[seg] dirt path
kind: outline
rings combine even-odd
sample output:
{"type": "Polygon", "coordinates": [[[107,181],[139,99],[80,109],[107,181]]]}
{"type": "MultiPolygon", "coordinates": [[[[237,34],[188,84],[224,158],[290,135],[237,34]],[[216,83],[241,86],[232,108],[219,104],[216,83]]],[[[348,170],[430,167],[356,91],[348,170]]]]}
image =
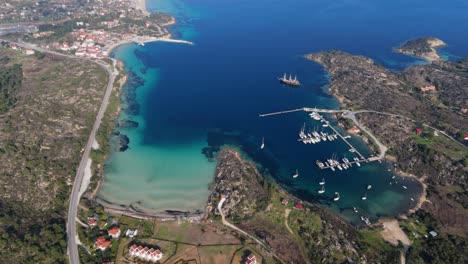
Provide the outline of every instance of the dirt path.
{"type": "Polygon", "coordinates": [[[395,219],[381,219],[382,222],[384,226],[384,230],[380,233],[384,239],[385,240],[393,245],[398,245],[398,241],[402,242],[404,247],[404,251],[401,254],[401,263],[404,264],[406,263],[406,254],[408,249],[411,244],[411,242],[399,225],[398,221],[395,219]]]}
{"type": "Polygon", "coordinates": [[[291,209],[285,209],[285,225],[289,232],[293,235],[294,235],[293,231],[290,228],[288,224],[288,218],[289,214],[291,211],[291,209]]]}

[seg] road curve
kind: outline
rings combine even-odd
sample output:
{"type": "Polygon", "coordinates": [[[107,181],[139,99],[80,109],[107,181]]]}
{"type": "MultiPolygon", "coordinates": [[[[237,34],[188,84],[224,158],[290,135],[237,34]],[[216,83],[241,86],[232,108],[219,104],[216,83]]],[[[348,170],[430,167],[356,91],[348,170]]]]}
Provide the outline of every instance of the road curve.
{"type": "MultiPolygon", "coordinates": [[[[21,42],[22,41],[16,42],[0,39],[2,41],[14,44],[24,48],[30,48],[41,52],[74,59],[79,59],[89,61],[98,64],[108,72],[109,78],[105,93],[94,123],[83,152],[81,160],[76,172],[75,178],[70,196],[67,221],[67,244],[70,264],[79,264],[78,246],[76,242],[76,238],[77,234],[76,229],[76,222],[78,206],[80,197],[79,196],[79,192],[82,182],[87,161],[97,132],[107,107],[114,83],[117,72],[113,71],[109,65],[101,62],[85,58],[78,58],[74,56],[48,50],[38,47],[29,43],[21,42]]],[[[114,59],[111,60],[115,63],[114,59]]]]}
{"type": "Polygon", "coordinates": [[[227,226],[247,236],[253,240],[257,243],[267,252],[282,262],[284,262],[275,254],[262,242],[253,236],[249,234],[241,229],[232,224],[227,221],[226,220],[223,212],[222,211],[222,206],[226,198],[224,197],[223,196],[219,202],[217,207],[222,219],[222,223],[227,226]]]}
{"type": "Polygon", "coordinates": [[[81,161],[77,170],[70,198],[67,223],[67,240],[70,264],[79,264],[79,257],[78,250],[75,238],[77,236],[75,219],[77,218],[77,213],[79,201],[79,192],[83,178],[85,168],[96,134],[98,130],[108,104],[114,83],[116,75],[107,64],[96,62],[107,71],[109,78],[105,93],[90,134],[87,143],[83,152],[81,161]]]}

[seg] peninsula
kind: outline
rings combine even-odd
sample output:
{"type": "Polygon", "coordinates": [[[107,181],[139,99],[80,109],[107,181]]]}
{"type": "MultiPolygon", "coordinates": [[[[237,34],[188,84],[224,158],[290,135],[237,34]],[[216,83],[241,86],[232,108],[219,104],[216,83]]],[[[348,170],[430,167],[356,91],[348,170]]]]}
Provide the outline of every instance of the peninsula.
{"type": "MultiPolygon", "coordinates": [[[[331,74],[331,82],[329,92],[341,102],[343,108],[357,111],[361,109],[370,111],[363,111],[357,115],[359,122],[369,129],[382,142],[388,147],[387,159],[399,175],[410,176],[423,182],[427,187],[422,199],[414,211],[410,211],[408,216],[402,216],[399,222],[415,247],[410,248],[408,259],[413,260],[419,259],[432,260],[424,256],[429,251],[433,251],[433,241],[422,236],[415,231],[418,225],[427,229],[435,229],[440,235],[438,242],[450,248],[456,248],[467,234],[468,227],[465,220],[468,215],[466,208],[466,175],[468,160],[468,152],[465,141],[468,125],[465,121],[467,100],[462,94],[467,94],[468,72],[468,59],[451,62],[442,61],[433,56],[434,48],[444,43],[434,38],[423,38],[411,41],[402,46],[401,51],[407,54],[421,56],[433,62],[429,64],[412,66],[401,72],[392,72],[369,58],[353,55],[339,51],[322,52],[306,55],[307,59],[318,62],[331,74]],[[426,221],[426,225],[421,225],[422,218],[426,221]],[[385,112],[390,114],[382,114],[378,112],[385,112]]],[[[337,115],[342,125],[347,127],[347,120],[337,115]]]]}
{"type": "Polygon", "coordinates": [[[438,54],[436,49],[441,47],[446,46],[446,43],[439,39],[434,37],[425,37],[423,38],[419,38],[406,41],[403,45],[396,49],[397,51],[407,55],[418,57],[425,59],[430,62],[435,61],[440,61],[441,59],[440,55],[438,54]]]}

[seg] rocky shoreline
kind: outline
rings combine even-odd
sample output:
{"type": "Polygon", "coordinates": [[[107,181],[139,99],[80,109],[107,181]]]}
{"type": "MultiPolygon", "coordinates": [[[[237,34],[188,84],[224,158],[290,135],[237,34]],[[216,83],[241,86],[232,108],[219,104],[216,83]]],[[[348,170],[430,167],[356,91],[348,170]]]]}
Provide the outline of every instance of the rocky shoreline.
{"type": "Polygon", "coordinates": [[[436,49],[447,45],[446,43],[439,39],[434,37],[427,37],[423,38],[419,38],[406,41],[405,43],[395,50],[404,54],[417,57],[422,58],[430,62],[436,61],[440,61],[441,59],[436,49]]]}
{"type": "Polygon", "coordinates": [[[466,234],[468,226],[464,220],[467,214],[466,207],[468,199],[465,189],[467,176],[466,171],[468,156],[462,137],[464,131],[468,131],[468,124],[464,120],[467,116],[462,112],[466,105],[466,83],[468,83],[468,60],[464,59],[457,61],[441,61],[435,49],[446,44],[442,41],[434,38],[422,38],[407,42],[399,49],[402,53],[427,59],[432,63],[421,65],[414,65],[400,72],[392,72],[371,59],[338,51],[321,52],[307,55],[305,57],[322,65],[331,76],[330,93],[339,100],[343,108],[357,110],[362,109],[394,114],[393,116],[374,113],[361,113],[357,116],[360,123],[366,127],[387,146],[393,158],[388,160],[394,167],[397,174],[401,176],[411,176],[423,185],[423,192],[416,206],[400,217],[404,218],[421,209],[431,214],[437,220],[441,233],[453,235],[466,234]],[[445,133],[441,136],[432,127],[445,133]]]}

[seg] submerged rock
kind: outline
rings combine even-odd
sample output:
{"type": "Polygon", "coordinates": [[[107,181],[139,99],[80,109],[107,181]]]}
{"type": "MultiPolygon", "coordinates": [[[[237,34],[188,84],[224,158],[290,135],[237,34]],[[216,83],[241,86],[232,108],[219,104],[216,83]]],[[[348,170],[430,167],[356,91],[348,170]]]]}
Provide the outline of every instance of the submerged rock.
{"type": "Polygon", "coordinates": [[[132,120],[126,119],[125,119],[118,122],[117,127],[125,129],[128,128],[137,128],[139,124],[138,122],[132,120]]]}
{"type": "Polygon", "coordinates": [[[119,148],[118,148],[120,152],[123,152],[128,149],[128,145],[130,141],[128,137],[129,136],[123,135],[125,134],[120,134],[119,137],[119,148]]]}

